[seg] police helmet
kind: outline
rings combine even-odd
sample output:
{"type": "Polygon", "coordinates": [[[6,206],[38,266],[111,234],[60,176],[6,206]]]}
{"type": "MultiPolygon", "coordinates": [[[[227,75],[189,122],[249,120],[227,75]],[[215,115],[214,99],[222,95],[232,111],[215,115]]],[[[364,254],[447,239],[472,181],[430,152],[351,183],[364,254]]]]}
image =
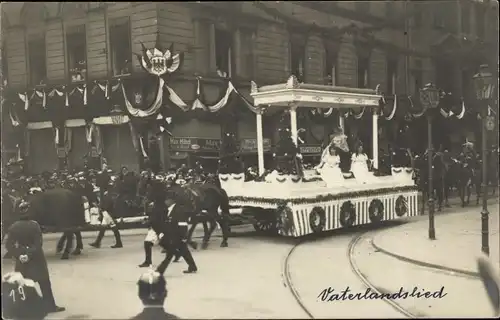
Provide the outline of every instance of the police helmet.
{"type": "Polygon", "coordinates": [[[166,281],[163,275],[153,270],[151,270],[141,275],[138,281],[138,294],[140,298],[144,304],[155,305],[162,305],[167,295],[166,281]]]}

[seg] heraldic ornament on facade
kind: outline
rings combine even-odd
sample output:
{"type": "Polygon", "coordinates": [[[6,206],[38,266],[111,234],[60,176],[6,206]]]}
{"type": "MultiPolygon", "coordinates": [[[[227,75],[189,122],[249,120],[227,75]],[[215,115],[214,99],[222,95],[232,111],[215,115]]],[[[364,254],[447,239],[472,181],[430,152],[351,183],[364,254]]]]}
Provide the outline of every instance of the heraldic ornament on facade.
{"type": "Polygon", "coordinates": [[[154,48],[148,50],[141,41],[142,51],[142,55],[137,55],[143,69],[149,73],[160,77],[168,73],[172,73],[176,71],[180,66],[182,54],[178,53],[173,56],[173,43],[167,50],[163,50],[160,44],[159,37],[159,33],[157,33],[156,43],[154,48]]]}

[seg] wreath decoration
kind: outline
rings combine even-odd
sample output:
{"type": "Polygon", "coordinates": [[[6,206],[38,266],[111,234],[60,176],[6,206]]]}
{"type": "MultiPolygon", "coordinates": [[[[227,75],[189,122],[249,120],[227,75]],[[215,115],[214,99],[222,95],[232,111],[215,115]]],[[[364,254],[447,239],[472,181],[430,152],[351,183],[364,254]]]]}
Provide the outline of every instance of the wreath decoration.
{"type": "Polygon", "coordinates": [[[243,177],[244,179],[244,175],[232,175],[233,180],[238,180],[238,181],[242,179],[243,177]]]}
{"type": "Polygon", "coordinates": [[[282,235],[292,235],[294,232],[293,215],[293,211],[288,205],[286,202],[282,202],[278,207],[277,211],[278,213],[278,221],[277,226],[278,232],[282,235]]]}
{"type": "Polygon", "coordinates": [[[370,203],[368,210],[369,214],[370,221],[374,223],[379,222],[383,219],[384,213],[384,206],[381,200],[379,199],[373,199],[370,203]]]}
{"type": "Polygon", "coordinates": [[[317,233],[323,231],[325,227],[326,223],[326,215],[325,211],[322,207],[316,206],[315,206],[310,213],[309,218],[309,220],[310,226],[314,233],[317,233]]]}
{"type": "Polygon", "coordinates": [[[353,225],[356,219],[356,215],[355,208],[354,204],[350,201],[347,201],[342,204],[340,211],[340,217],[339,215],[340,220],[340,224],[344,227],[349,227],[353,225]]]}
{"type": "Polygon", "coordinates": [[[395,211],[397,216],[400,217],[406,214],[408,211],[407,199],[403,196],[401,195],[396,199],[395,206],[395,211]]]}
{"type": "Polygon", "coordinates": [[[285,176],[279,175],[281,176],[277,176],[276,179],[278,182],[283,183],[286,181],[286,176],[285,176]]]}

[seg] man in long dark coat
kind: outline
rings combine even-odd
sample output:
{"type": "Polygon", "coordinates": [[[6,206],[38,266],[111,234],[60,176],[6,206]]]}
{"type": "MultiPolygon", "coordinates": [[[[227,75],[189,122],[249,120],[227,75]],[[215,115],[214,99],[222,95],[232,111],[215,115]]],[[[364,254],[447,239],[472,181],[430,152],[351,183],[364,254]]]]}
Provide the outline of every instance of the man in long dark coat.
{"type": "Polygon", "coordinates": [[[29,220],[27,215],[23,215],[20,221],[15,222],[8,230],[8,239],[6,243],[6,250],[16,259],[15,266],[15,271],[20,272],[23,276],[39,283],[42,292],[45,305],[49,313],[65,311],[65,308],[57,306],[55,302],[51,286],[48,268],[42,247],[42,231],[37,221],[29,220]]]}
{"type": "Polygon", "coordinates": [[[196,273],[197,267],[187,245],[188,219],[187,214],[190,209],[189,205],[186,200],[176,197],[175,201],[171,199],[161,202],[156,202],[153,209],[151,226],[158,236],[160,245],[167,251],[166,256],[162,263],[157,267],[157,271],[161,274],[163,274],[173,258],[177,253],[181,255],[188,265],[188,269],[183,273],[196,273]]]}

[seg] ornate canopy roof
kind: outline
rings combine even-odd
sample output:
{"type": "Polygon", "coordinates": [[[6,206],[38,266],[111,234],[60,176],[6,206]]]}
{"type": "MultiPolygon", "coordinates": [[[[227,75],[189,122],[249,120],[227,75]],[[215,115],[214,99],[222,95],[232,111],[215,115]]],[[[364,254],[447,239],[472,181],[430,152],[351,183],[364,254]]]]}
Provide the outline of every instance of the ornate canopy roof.
{"type": "Polygon", "coordinates": [[[322,85],[299,83],[296,77],[292,75],[286,83],[257,87],[255,82],[251,81],[251,96],[253,97],[255,106],[295,106],[311,108],[341,108],[364,107],[378,107],[381,96],[378,85],[376,90],[322,85]]]}

